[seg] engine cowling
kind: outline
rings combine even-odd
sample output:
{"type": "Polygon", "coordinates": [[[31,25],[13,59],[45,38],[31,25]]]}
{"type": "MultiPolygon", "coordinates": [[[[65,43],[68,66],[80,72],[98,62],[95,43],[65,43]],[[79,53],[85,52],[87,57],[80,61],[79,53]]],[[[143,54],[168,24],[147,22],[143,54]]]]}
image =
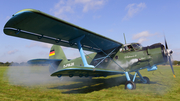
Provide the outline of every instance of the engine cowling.
{"type": "MultiPolygon", "coordinates": [[[[164,45],[160,43],[155,43],[157,44],[154,44],[150,46],[146,47],[147,53],[147,55],[151,56],[152,60],[151,59],[150,64],[151,68],[155,63],[156,65],[161,64],[167,62],[167,53],[166,53],[164,45]]],[[[171,53],[173,52],[169,50],[169,53],[171,53]]]]}

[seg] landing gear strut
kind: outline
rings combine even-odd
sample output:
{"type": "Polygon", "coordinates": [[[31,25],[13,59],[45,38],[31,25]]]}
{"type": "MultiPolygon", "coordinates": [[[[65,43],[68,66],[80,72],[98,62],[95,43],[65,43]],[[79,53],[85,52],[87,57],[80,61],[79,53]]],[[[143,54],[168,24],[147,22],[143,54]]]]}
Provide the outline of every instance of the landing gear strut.
{"type": "Polygon", "coordinates": [[[142,83],[146,84],[150,84],[150,82],[149,78],[145,76],[143,78],[142,75],[138,72],[140,71],[136,71],[139,76],[142,83]]]}
{"type": "MultiPolygon", "coordinates": [[[[136,89],[136,83],[135,85],[134,80],[136,79],[133,79],[133,81],[130,80],[129,74],[130,73],[126,72],[125,73],[127,80],[127,82],[125,84],[125,89],[129,89],[130,90],[136,89]]],[[[136,73],[134,76],[134,78],[135,78],[136,77],[136,73]]]]}
{"type": "Polygon", "coordinates": [[[145,84],[150,84],[150,82],[149,78],[144,76],[143,78],[145,80],[141,82],[145,84]]]}
{"type": "Polygon", "coordinates": [[[144,76],[143,78],[142,75],[138,72],[140,71],[136,71],[136,72],[134,76],[132,82],[129,76],[129,73],[127,72],[125,72],[126,77],[127,81],[125,84],[125,89],[127,89],[131,90],[136,89],[136,84],[134,82],[136,78],[136,74],[138,74],[139,78],[137,79],[140,79],[142,83],[147,84],[151,83],[150,82],[149,78],[144,76]]]}

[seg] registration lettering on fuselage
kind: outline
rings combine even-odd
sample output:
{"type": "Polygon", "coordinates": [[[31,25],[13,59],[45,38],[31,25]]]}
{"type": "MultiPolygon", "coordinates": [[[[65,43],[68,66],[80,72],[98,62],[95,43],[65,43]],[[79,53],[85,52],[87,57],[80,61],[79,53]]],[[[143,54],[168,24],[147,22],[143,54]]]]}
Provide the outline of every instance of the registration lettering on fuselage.
{"type": "Polygon", "coordinates": [[[72,63],[70,63],[63,65],[63,68],[71,66],[74,66],[74,62],[72,63]]]}
{"type": "Polygon", "coordinates": [[[126,58],[132,58],[137,57],[136,53],[135,55],[127,56],[123,57],[126,58]]]}

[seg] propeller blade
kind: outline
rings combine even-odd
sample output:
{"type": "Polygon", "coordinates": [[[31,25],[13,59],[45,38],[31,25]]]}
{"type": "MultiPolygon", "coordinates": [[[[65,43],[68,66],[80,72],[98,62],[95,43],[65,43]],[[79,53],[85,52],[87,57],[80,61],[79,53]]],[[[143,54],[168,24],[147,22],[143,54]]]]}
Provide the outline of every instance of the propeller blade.
{"type": "Polygon", "coordinates": [[[165,36],[164,35],[165,45],[166,49],[168,49],[168,47],[165,36]]]}
{"type": "Polygon", "coordinates": [[[172,57],[168,56],[169,63],[171,67],[173,74],[174,78],[176,78],[175,74],[174,73],[173,65],[172,64],[171,58],[172,57]]]}

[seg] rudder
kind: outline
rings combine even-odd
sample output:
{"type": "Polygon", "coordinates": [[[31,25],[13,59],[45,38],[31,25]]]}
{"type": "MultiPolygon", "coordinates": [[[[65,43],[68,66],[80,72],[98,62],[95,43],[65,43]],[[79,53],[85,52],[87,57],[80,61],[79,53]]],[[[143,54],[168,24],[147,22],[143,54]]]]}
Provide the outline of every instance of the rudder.
{"type": "MultiPolygon", "coordinates": [[[[62,49],[59,45],[53,45],[51,48],[49,55],[49,59],[62,59],[62,62],[66,62],[67,60],[67,59],[62,49]]],[[[53,71],[57,70],[58,67],[60,63],[58,62],[54,62],[54,63],[50,65],[49,69],[50,73],[55,72],[53,71]]]]}

